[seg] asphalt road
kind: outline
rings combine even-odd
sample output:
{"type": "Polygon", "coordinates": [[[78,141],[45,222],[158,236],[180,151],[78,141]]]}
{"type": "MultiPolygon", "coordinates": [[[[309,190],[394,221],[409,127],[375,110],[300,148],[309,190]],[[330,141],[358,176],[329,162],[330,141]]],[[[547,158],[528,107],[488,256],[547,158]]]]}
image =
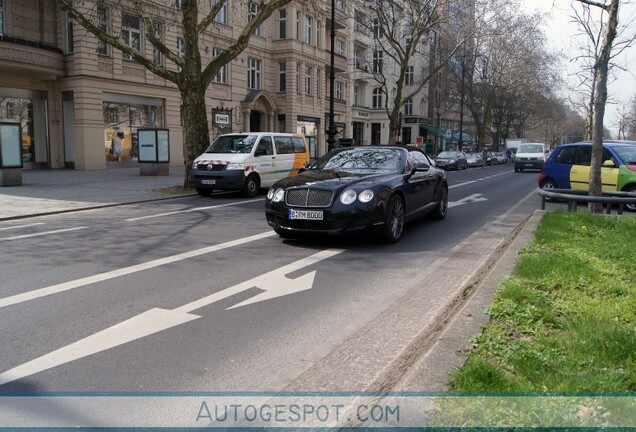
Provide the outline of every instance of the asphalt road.
{"type": "Polygon", "coordinates": [[[266,224],[263,211],[264,197],[249,200],[232,193],[208,198],[194,197],[11,221],[0,222],[0,347],[0,391],[170,391],[277,390],[285,386],[399,298],[435,275],[424,271],[461,241],[486,224],[505,219],[507,212],[530,213],[541,205],[536,190],[536,173],[514,173],[512,164],[448,173],[450,210],[445,221],[420,220],[409,225],[401,242],[388,246],[371,239],[335,238],[299,242],[279,239],[266,224]]]}

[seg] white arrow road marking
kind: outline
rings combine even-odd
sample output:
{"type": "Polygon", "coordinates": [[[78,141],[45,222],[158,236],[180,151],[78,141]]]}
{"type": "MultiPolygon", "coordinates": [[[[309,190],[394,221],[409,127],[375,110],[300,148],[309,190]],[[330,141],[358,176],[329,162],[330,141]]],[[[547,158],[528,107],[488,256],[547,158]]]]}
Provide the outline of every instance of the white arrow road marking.
{"type": "Polygon", "coordinates": [[[316,270],[295,279],[286,278],[287,274],[334,256],[340,253],[344,250],[329,249],[318,253],[210,295],[172,310],[155,308],[66,346],[23,364],[0,374],[0,386],[13,381],[122,345],[199,318],[199,315],[191,314],[192,311],[230,297],[254,287],[262,289],[263,293],[227,309],[230,309],[311,289],[316,272],[316,270]]]}
{"type": "Polygon", "coordinates": [[[51,295],[114,278],[138,272],[183,260],[205,254],[248,243],[275,235],[274,231],[268,231],[263,233],[191,251],[119,269],[51,286],[3,298],[0,298],[0,308],[9,306],[46,296],[51,295]]]}
{"type": "Polygon", "coordinates": [[[484,201],[487,201],[487,198],[483,197],[483,195],[481,194],[472,194],[457,201],[451,202],[448,203],[448,207],[450,208],[462,205],[469,203],[484,201]]]}
{"type": "Polygon", "coordinates": [[[0,231],[5,230],[18,229],[33,226],[42,225],[45,223],[30,223],[32,224],[19,225],[6,227],[0,228],[0,231]]]}
{"type": "Polygon", "coordinates": [[[198,207],[190,209],[170,212],[158,214],[139,217],[133,218],[125,219],[125,221],[136,221],[145,219],[154,218],[171,215],[200,211],[205,210],[221,208],[239,205],[260,201],[264,201],[264,198],[255,199],[243,201],[224,204],[212,206],[202,207],[198,207]]]}
{"type": "Polygon", "coordinates": [[[62,229],[51,231],[42,232],[15,236],[0,238],[0,241],[7,241],[27,238],[36,237],[47,235],[60,233],[81,230],[87,229],[90,227],[76,227],[74,228],[62,229]]]}

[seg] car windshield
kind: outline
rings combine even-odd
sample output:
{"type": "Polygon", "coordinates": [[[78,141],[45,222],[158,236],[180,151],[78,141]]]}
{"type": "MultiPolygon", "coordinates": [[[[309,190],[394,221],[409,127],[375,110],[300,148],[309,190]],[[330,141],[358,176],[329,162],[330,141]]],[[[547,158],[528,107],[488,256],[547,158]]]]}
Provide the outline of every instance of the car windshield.
{"type": "Polygon", "coordinates": [[[457,158],[458,154],[457,152],[451,151],[443,151],[445,152],[441,152],[438,156],[438,158],[457,158]]]}
{"type": "Polygon", "coordinates": [[[636,164],[636,145],[634,146],[620,146],[613,147],[614,150],[626,164],[636,164]]]}
{"type": "Polygon", "coordinates": [[[257,135],[221,135],[206,149],[205,153],[225,154],[230,153],[251,153],[252,148],[257,138],[257,135]]]}
{"type": "Polygon", "coordinates": [[[542,153],[544,152],[543,145],[539,144],[523,144],[525,145],[520,145],[517,151],[520,153],[542,153]]]}
{"type": "Polygon", "coordinates": [[[402,165],[402,161],[403,151],[398,149],[380,148],[353,148],[326,155],[314,164],[310,169],[337,170],[345,170],[349,171],[356,170],[398,170],[402,165]]]}

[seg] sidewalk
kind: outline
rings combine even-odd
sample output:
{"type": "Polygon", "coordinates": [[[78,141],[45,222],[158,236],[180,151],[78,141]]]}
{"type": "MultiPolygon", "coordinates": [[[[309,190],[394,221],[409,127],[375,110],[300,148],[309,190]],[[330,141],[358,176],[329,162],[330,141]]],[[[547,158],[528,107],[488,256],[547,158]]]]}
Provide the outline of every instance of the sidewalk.
{"type": "Polygon", "coordinates": [[[31,170],[22,170],[22,186],[0,187],[0,220],[14,219],[23,217],[89,208],[96,208],[135,202],[165,199],[188,194],[170,191],[169,188],[183,185],[185,166],[170,166],[169,176],[140,176],[138,167],[130,168],[110,168],[103,170],[63,170],[59,169],[31,170]]]}

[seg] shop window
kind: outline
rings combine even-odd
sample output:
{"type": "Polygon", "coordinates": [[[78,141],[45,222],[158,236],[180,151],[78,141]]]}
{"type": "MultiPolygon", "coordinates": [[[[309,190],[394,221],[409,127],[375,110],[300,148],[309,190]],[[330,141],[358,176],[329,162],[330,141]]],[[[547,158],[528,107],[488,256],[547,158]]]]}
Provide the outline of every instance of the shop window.
{"type": "Polygon", "coordinates": [[[137,130],[141,128],[164,128],[164,107],[159,105],[149,105],[128,103],[104,102],[103,107],[105,150],[106,160],[113,161],[117,159],[111,154],[111,146],[113,138],[121,131],[124,135],[122,142],[123,150],[122,155],[122,161],[130,160],[134,158],[138,157],[137,138],[137,130]]]}

